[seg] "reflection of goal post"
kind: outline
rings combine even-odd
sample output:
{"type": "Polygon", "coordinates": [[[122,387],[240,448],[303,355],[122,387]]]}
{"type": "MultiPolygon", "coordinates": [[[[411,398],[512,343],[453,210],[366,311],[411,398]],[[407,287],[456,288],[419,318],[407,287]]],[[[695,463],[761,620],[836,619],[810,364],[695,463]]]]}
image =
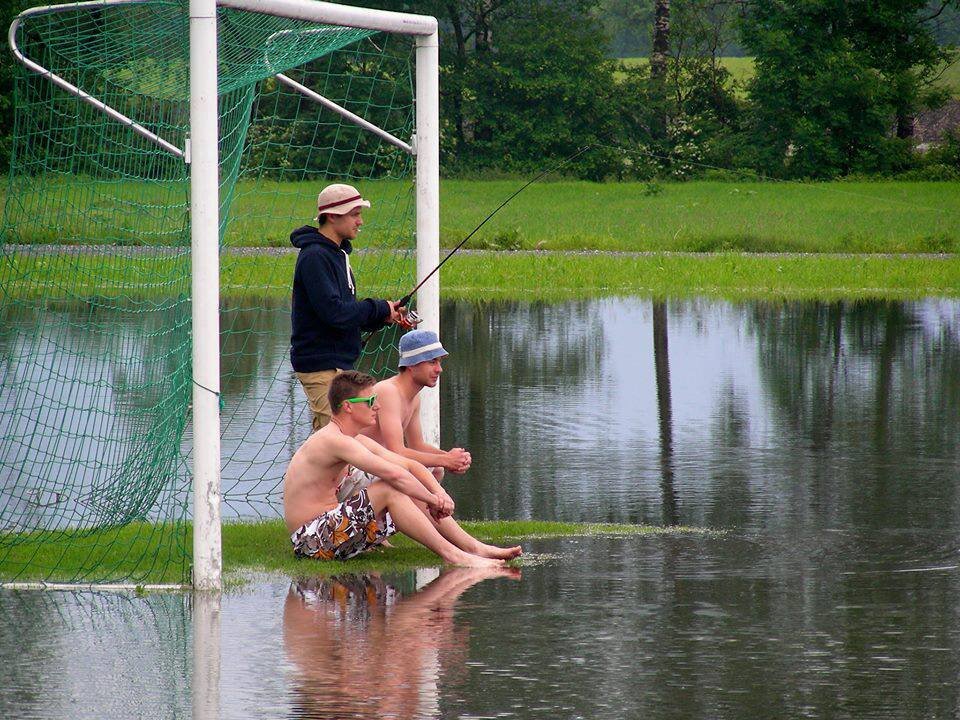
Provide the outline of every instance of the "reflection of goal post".
{"type": "MultiPolygon", "coordinates": [[[[228,205],[220,190],[229,182],[235,182],[240,162],[236,139],[220,137],[226,111],[234,127],[247,127],[251,106],[239,101],[225,110],[224,93],[268,76],[333,112],[415,158],[415,181],[417,281],[431,271],[439,260],[438,34],[435,18],[303,0],[189,0],[189,122],[183,135],[177,135],[175,86],[180,61],[167,59],[153,67],[123,67],[67,78],[17,46],[18,30],[30,22],[80,10],[104,14],[122,7],[138,9],[143,14],[127,21],[134,27],[154,13],[157,23],[183,18],[188,0],[96,0],[65,5],[35,8],[22,13],[10,28],[9,41],[19,62],[95,111],[103,122],[98,150],[104,155],[78,169],[76,159],[63,174],[80,173],[92,183],[102,182],[118,135],[139,136],[139,145],[151,147],[166,159],[145,159],[138,178],[171,177],[172,163],[189,164],[189,214],[192,332],[193,498],[193,583],[197,589],[217,589],[221,583],[220,508],[220,239],[225,225],[220,211],[228,205]],[[399,138],[281,72],[351,43],[349,32],[362,39],[369,30],[415,38],[415,131],[413,139],[399,138]],[[160,89],[119,108],[100,97],[99,89],[151,81],[160,89]],[[150,114],[152,96],[173,107],[162,120],[139,118],[150,114]],[[229,12],[234,35],[218,34],[218,16],[229,12]],[[237,28],[245,25],[257,28],[237,41],[237,28]],[[85,87],[84,77],[96,78],[85,87]]],[[[417,308],[429,329],[439,330],[439,284],[436,274],[418,291],[417,308]]],[[[434,390],[423,397],[424,428],[429,438],[439,440],[439,394],[434,390]]],[[[26,277],[24,259],[5,249],[7,263],[0,271],[0,279],[26,277]]],[[[33,101],[51,103],[51,132],[64,132],[54,124],[69,114],[34,90],[33,101]]],[[[21,156],[24,177],[44,178],[28,151],[21,156]]],[[[76,40],[75,56],[85,63],[98,51],[76,40]]],[[[34,46],[46,53],[52,42],[35,29],[34,46]]],[[[137,507],[122,517],[140,519],[150,514],[137,507]]],[[[56,155],[48,165],[64,161],[56,155]]],[[[105,525],[128,521],[108,520],[105,525]]],[[[29,210],[19,210],[29,220],[29,210]]]]}

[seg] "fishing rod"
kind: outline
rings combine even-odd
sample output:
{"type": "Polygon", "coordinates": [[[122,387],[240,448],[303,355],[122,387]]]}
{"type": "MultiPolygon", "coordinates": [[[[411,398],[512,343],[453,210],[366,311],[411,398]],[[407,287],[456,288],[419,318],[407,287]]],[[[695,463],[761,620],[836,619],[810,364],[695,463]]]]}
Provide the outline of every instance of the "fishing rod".
{"type": "MultiPolygon", "coordinates": [[[[561,169],[590,149],[593,145],[586,145],[559,163],[541,172],[513,193],[491,212],[467,235],[407,294],[400,299],[397,305],[398,308],[406,307],[416,293],[458,250],[495,215],[525,189],[545,176],[561,169]]],[[[409,311],[405,316],[409,320],[401,324],[408,329],[413,327],[421,320],[414,311],[409,311]]],[[[379,329],[370,333],[362,342],[363,346],[379,329]]]]}

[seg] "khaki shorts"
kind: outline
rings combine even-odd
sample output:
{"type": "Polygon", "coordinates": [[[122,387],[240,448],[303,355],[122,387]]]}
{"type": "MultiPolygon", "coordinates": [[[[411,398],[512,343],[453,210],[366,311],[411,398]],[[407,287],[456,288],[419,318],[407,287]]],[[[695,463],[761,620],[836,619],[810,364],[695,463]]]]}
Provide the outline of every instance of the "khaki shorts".
{"type": "Polygon", "coordinates": [[[295,373],[303,388],[312,412],[312,430],[316,431],[328,424],[331,417],[331,410],[328,399],[329,386],[333,378],[343,370],[337,369],[303,373],[299,372],[295,373]]]}

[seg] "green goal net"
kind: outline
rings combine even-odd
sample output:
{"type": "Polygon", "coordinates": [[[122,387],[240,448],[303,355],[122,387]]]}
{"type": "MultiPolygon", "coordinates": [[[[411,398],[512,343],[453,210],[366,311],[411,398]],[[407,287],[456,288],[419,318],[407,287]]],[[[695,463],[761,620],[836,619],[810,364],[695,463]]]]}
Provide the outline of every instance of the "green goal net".
{"type": "MultiPolygon", "coordinates": [[[[112,116],[35,71],[21,66],[17,79],[13,159],[4,197],[0,266],[0,581],[186,583],[190,573],[191,352],[189,167],[183,156],[189,133],[189,17],[187,0],[151,0],[70,8],[21,16],[15,38],[23,56],[122,115],[112,116]]],[[[361,295],[399,296],[409,289],[413,274],[413,162],[410,155],[276,79],[281,73],[401,139],[413,134],[412,44],[410,39],[221,8],[218,12],[220,175],[222,493],[224,519],[277,518],[285,463],[310,430],[309,411],[290,368],[284,338],[289,339],[289,302],[295,252],[287,240],[291,229],[314,221],[316,195],[326,182],[352,182],[373,200],[361,246],[352,259],[361,295]]],[[[366,348],[360,367],[381,374],[394,364],[395,334],[381,332],[366,348]]]]}

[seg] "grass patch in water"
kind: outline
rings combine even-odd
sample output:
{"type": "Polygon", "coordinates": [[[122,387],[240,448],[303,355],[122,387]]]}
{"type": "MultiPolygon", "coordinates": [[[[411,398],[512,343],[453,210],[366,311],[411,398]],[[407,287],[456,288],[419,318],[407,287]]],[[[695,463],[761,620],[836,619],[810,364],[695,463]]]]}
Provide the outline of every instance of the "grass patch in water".
{"type": "MultiPolygon", "coordinates": [[[[0,581],[28,582],[34,581],[87,583],[121,581],[144,585],[188,582],[188,561],[183,548],[192,548],[192,527],[186,523],[166,524],[133,523],[123,527],[76,533],[66,531],[0,535],[0,581]]],[[[292,555],[288,532],[283,522],[278,519],[253,523],[229,522],[223,525],[222,538],[224,579],[227,586],[239,584],[250,574],[263,572],[284,574],[293,577],[331,575],[348,572],[393,571],[440,565],[437,555],[399,534],[390,539],[394,547],[369,553],[345,562],[298,559],[292,555]]],[[[488,543],[515,544],[526,540],[560,537],[613,535],[702,534],[710,531],[695,528],[529,521],[468,521],[461,524],[471,534],[488,543]]]]}
{"type": "MultiPolygon", "coordinates": [[[[276,572],[295,577],[339,574],[345,572],[390,571],[436,566],[441,563],[436,555],[403,535],[391,537],[392,548],[372,552],[345,562],[298,559],[292,556],[287,530],[281,520],[255,523],[231,523],[224,525],[223,539],[224,569],[231,574],[252,571],[276,572]]],[[[576,536],[682,534],[702,534],[710,531],[695,528],[616,524],[574,523],[531,521],[463,521],[461,526],[475,537],[485,542],[500,545],[521,543],[525,540],[576,536]]]]}

